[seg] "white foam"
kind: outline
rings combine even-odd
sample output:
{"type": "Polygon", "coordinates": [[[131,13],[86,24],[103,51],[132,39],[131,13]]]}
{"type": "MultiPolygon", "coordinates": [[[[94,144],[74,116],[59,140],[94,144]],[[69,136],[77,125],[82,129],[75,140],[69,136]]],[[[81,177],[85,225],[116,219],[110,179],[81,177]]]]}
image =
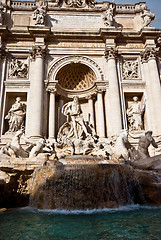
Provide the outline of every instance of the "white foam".
{"type": "Polygon", "coordinates": [[[74,210],[56,209],[38,209],[30,207],[21,208],[21,210],[30,211],[30,212],[39,213],[54,214],[71,215],[76,215],[83,214],[87,215],[92,214],[109,213],[124,211],[134,211],[143,209],[152,210],[157,209],[161,209],[161,206],[150,206],[132,205],[128,205],[126,206],[122,206],[118,208],[113,208],[95,209],[78,210],[74,210]]]}

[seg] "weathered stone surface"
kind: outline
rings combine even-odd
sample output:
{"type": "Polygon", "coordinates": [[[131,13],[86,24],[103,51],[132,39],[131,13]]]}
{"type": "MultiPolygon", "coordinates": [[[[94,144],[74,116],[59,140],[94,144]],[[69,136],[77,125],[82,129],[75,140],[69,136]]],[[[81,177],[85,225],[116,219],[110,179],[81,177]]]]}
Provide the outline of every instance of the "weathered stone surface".
{"type": "Polygon", "coordinates": [[[133,166],[141,169],[148,170],[148,169],[151,170],[149,169],[153,170],[151,169],[156,170],[161,170],[161,154],[153,157],[145,158],[144,158],[137,160],[132,163],[133,166]]]}
{"type": "Polygon", "coordinates": [[[32,170],[32,171],[36,168],[40,167],[44,165],[46,161],[46,159],[42,158],[44,157],[38,158],[39,157],[30,159],[28,158],[8,158],[0,157],[0,169],[4,170],[9,169],[7,170],[19,171],[32,170]]]}
{"type": "Polygon", "coordinates": [[[144,197],[146,205],[152,205],[161,206],[161,172],[159,173],[156,171],[149,171],[139,170],[135,170],[135,174],[139,182],[142,189],[142,190],[144,197]]]}

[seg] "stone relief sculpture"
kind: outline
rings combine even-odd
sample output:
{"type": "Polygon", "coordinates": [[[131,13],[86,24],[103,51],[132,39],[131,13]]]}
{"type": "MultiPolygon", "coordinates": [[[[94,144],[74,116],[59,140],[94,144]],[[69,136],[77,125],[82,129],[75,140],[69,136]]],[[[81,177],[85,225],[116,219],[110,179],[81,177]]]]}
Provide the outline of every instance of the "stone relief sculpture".
{"type": "Polygon", "coordinates": [[[9,78],[26,78],[28,74],[28,65],[24,62],[26,61],[15,59],[17,58],[13,58],[11,61],[9,71],[9,78]]]}
{"type": "Polygon", "coordinates": [[[40,1],[39,5],[35,10],[33,14],[33,21],[34,19],[36,23],[34,24],[37,25],[45,25],[46,8],[47,7],[42,5],[44,4],[41,2],[40,1]]]}
{"type": "Polygon", "coordinates": [[[106,11],[104,17],[103,15],[104,24],[108,27],[114,26],[114,12],[115,6],[113,2],[112,5],[111,3],[106,11]]]}
{"type": "Polygon", "coordinates": [[[138,97],[136,96],[133,97],[133,102],[127,109],[127,116],[129,124],[129,130],[134,131],[139,131],[143,129],[143,116],[145,109],[145,103],[141,104],[142,103],[138,102],[138,97]]]}
{"type": "Polygon", "coordinates": [[[94,0],[65,0],[65,3],[67,7],[68,7],[83,8],[87,6],[87,5],[92,8],[95,7],[96,1],[94,0]]]}
{"type": "Polygon", "coordinates": [[[143,18],[143,29],[144,27],[148,27],[152,26],[152,21],[154,20],[155,16],[155,15],[151,13],[151,12],[146,9],[145,8],[141,17],[143,18]]]}
{"type": "Polygon", "coordinates": [[[21,128],[24,127],[24,120],[26,113],[26,105],[21,102],[21,98],[17,96],[16,101],[12,106],[10,110],[9,109],[7,116],[6,114],[5,118],[8,122],[9,126],[9,128],[8,132],[15,132],[21,128]]]}
{"type": "Polygon", "coordinates": [[[127,60],[129,61],[124,61],[123,63],[123,67],[122,71],[123,79],[138,79],[139,77],[139,65],[137,60],[127,60]]]}

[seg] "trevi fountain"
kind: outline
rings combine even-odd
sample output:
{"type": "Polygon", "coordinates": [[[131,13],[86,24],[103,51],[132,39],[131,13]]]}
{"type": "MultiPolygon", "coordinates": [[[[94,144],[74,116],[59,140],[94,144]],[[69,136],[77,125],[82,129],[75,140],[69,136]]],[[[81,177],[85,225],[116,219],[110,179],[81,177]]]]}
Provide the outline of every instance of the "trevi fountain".
{"type": "Polygon", "coordinates": [[[161,30],[151,27],[155,16],[148,8],[144,2],[133,4],[117,4],[113,1],[99,2],[92,0],[71,0],[31,1],[1,0],[0,6],[0,136],[0,239],[92,239],[160,239],[161,207],[161,92],[160,80],[161,74],[161,30]]]}

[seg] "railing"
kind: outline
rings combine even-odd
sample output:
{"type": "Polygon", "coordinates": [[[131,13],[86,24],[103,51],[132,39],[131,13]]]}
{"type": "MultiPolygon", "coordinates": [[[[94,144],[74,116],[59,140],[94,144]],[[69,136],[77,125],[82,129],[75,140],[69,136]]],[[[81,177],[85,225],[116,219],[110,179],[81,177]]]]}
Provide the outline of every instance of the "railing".
{"type": "Polygon", "coordinates": [[[11,4],[12,8],[32,8],[36,6],[36,3],[34,2],[29,1],[31,2],[28,1],[26,3],[25,1],[23,2],[24,1],[12,1],[11,4]]]}
{"type": "Polygon", "coordinates": [[[116,10],[127,11],[135,11],[135,5],[116,5],[116,10]]]}

